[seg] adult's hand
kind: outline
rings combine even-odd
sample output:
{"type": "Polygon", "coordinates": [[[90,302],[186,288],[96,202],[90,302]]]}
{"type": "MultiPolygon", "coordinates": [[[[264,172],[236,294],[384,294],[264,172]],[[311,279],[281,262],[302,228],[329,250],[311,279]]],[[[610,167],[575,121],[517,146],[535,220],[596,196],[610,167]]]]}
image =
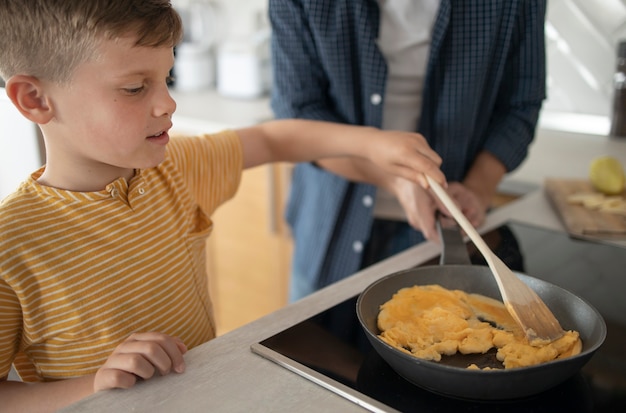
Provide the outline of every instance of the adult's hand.
{"type": "MultiPolygon", "coordinates": [[[[447,216],[451,216],[447,209],[430,190],[426,190],[414,182],[401,178],[396,178],[390,189],[397,198],[405,213],[409,224],[415,229],[422,232],[426,239],[439,242],[439,235],[436,229],[435,221],[436,211],[440,211],[447,216]]],[[[476,194],[459,182],[450,182],[447,189],[448,193],[473,226],[478,227],[484,223],[487,208],[476,194]]]]}
{"type": "MultiPolygon", "coordinates": [[[[450,182],[448,186],[447,191],[451,198],[455,200],[460,209],[474,227],[478,227],[484,223],[487,210],[487,206],[483,204],[477,194],[476,194],[466,186],[459,182],[450,182]]],[[[443,211],[447,212],[446,208],[442,208],[443,211]]]]}
{"type": "Polygon", "coordinates": [[[439,236],[435,224],[435,213],[438,208],[434,195],[429,191],[425,189],[417,183],[401,178],[396,178],[391,189],[404,211],[409,225],[415,229],[422,232],[426,239],[439,242],[439,236]]]}

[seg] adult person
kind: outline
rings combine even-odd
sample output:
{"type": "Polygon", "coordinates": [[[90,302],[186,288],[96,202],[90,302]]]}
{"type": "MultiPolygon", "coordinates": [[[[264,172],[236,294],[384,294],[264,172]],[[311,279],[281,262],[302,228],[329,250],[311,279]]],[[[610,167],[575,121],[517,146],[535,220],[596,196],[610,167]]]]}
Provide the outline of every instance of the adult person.
{"type": "MultiPolygon", "coordinates": [[[[448,190],[474,225],[481,225],[499,183],[506,173],[515,169],[527,155],[545,94],[545,61],[544,24],[546,5],[545,0],[269,0],[269,15],[273,30],[272,45],[273,82],[272,107],[278,118],[319,119],[391,129],[419,131],[443,159],[442,168],[449,183],[448,190]]],[[[352,274],[363,267],[427,239],[436,239],[435,212],[438,207],[431,193],[408,182],[390,187],[380,187],[350,182],[325,169],[331,166],[332,161],[299,164],[294,170],[291,191],[286,214],[295,242],[289,297],[294,300],[352,274]]]]}

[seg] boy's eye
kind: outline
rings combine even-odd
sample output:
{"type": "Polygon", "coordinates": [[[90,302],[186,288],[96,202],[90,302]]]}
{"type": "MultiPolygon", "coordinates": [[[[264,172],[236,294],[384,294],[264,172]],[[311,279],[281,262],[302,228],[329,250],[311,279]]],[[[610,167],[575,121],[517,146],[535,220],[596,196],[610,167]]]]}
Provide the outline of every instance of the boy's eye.
{"type": "Polygon", "coordinates": [[[168,86],[172,86],[173,85],[175,81],[175,77],[173,76],[167,76],[166,79],[166,83],[168,86]]]}
{"type": "Polygon", "coordinates": [[[145,88],[142,86],[138,86],[140,87],[126,88],[124,90],[125,92],[132,95],[133,94],[137,94],[143,90],[145,88]]]}

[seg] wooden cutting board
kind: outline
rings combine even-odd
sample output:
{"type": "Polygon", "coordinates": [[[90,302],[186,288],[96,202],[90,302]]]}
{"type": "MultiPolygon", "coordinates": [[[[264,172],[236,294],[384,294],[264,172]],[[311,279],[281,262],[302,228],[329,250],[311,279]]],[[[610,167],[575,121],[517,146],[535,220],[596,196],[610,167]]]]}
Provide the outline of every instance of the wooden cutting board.
{"type": "Polygon", "coordinates": [[[594,192],[593,188],[588,180],[580,179],[565,179],[549,178],[545,180],[544,187],[546,193],[552,205],[557,212],[570,235],[577,237],[600,239],[626,239],[626,217],[621,215],[593,210],[580,205],[569,203],[567,197],[575,193],[586,192],[594,192]]]}

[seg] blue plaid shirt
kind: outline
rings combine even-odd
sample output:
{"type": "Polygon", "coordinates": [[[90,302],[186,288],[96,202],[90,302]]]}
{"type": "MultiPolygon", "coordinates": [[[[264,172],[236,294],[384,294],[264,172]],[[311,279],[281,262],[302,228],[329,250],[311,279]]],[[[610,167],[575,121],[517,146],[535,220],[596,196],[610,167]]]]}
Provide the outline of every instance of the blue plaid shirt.
{"type": "MultiPolygon", "coordinates": [[[[545,51],[544,38],[545,0],[442,0],[433,29],[431,47],[424,88],[422,112],[416,130],[423,134],[443,159],[442,169],[450,181],[461,181],[479,152],[488,151],[499,159],[509,171],[517,167],[525,158],[534,133],[545,92],[545,51]]],[[[387,71],[385,62],[376,44],[379,22],[379,8],[376,0],[269,0],[269,11],[273,30],[272,45],[273,82],[272,107],[277,118],[305,118],[381,127],[387,71]]],[[[298,164],[294,171],[287,215],[295,242],[293,271],[316,289],[351,275],[360,268],[362,249],[368,239],[373,219],[371,202],[375,197],[376,187],[351,183],[312,164],[298,164]]]]}

